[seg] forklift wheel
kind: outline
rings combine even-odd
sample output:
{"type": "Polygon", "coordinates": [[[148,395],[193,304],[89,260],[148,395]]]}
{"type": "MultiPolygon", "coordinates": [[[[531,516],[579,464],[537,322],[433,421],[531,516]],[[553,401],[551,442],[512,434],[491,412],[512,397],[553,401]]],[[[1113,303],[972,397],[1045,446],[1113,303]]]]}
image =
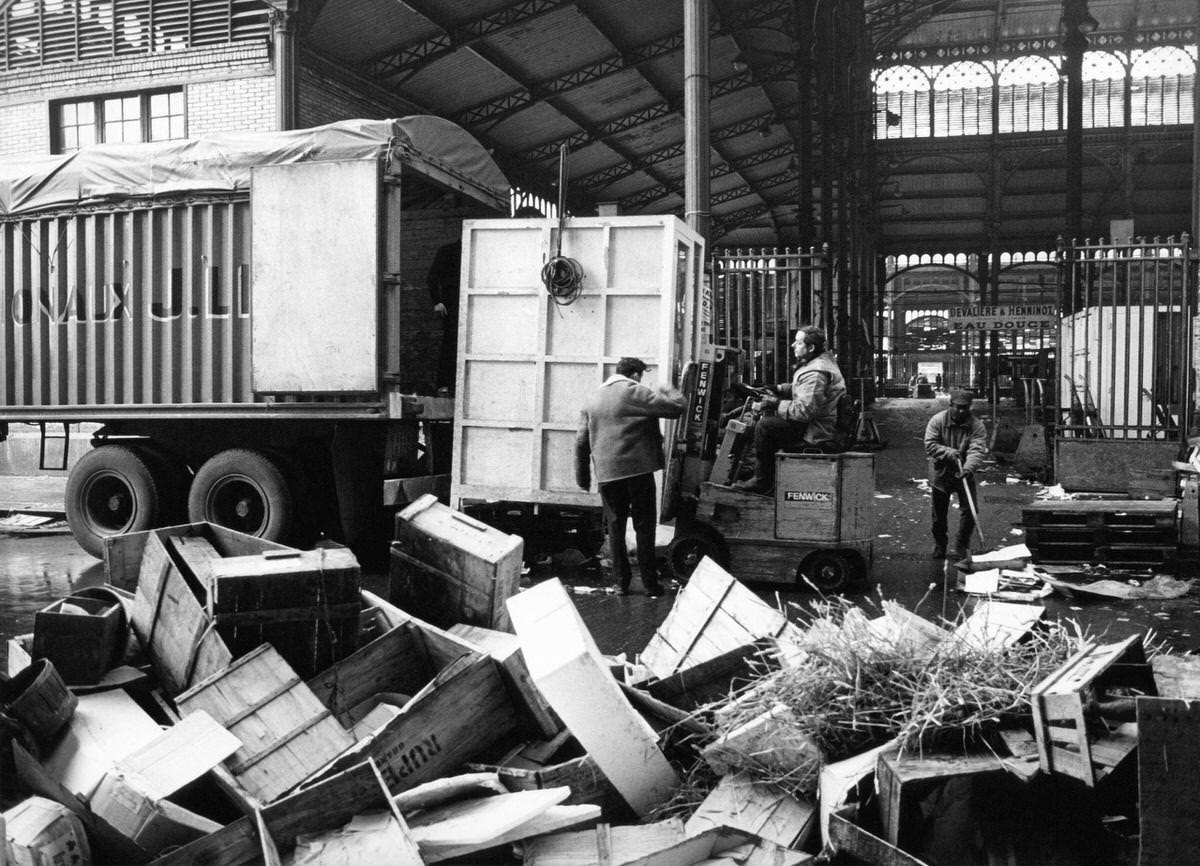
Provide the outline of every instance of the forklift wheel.
{"type": "Polygon", "coordinates": [[[724,541],[716,531],[702,524],[697,524],[676,535],[668,547],[667,560],[672,576],[681,583],[685,583],[705,556],[710,558],[723,568],[728,568],[729,555],[724,541]]]}
{"type": "Polygon", "coordinates": [[[852,582],[856,570],[846,554],[835,551],[822,550],[811,555],[801,566],[802,581],[805,579],[823,593],[834,593],[842,591],[852,582]]]}

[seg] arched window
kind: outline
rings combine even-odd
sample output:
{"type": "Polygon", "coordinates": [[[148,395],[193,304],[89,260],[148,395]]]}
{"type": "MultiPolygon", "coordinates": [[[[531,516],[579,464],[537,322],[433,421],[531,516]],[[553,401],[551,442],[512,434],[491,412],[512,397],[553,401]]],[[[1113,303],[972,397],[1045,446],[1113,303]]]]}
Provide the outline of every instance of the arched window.
{"type": "Polygon", "coordinates": [[[1131,125],[1152,125],[1185,124],[1193,122],[1193,91],[1195,75],[1195,54],[1178,47],[1163,46],[1144,51],[1140,50],[1132,52],[1131,79],[1131,125]]]}
{"type": "Polygon", "coordinates": [[[1124,123],[1124,86],[1126,74],[1125,66],[1121,59],[1111,52],[1085,52],[1082,68],[1083,88],[1083,126],[1088,127],[1122,127],[1124,123]]]}
{"type": "Polygon", "coordinates": [[[964,135],[987,134],[992,130],[991,115],[994,77],[987,67],[977,62],[963,61],[951,64],[940,71],[934,81],[933,108],[933,136],[938,137],[964,135]]]}
{"type": "Polygon", "coordinates": [[[876,138],[908,138],[929,136],[930,76],[933,70],[924,70],[908,65],[886,68],[876,75],[874,87],[876,116],[875,120],[876,138]]]}
{"type": "Polygon", "coordinates": [[[1061,101],[1060,78],[1056,64],[1047,57],[1023,56],[1004,63],[999,73],[999,133],[1054,130],[1060,128],[1060,107],[1061,101]]]}

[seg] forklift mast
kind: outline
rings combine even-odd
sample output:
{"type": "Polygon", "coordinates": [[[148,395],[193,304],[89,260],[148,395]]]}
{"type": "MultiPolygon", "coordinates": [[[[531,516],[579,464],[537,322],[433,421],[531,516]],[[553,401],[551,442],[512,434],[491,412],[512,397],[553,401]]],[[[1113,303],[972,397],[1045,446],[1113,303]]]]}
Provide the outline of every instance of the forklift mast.
{"type": "Polygon", "coordinates": [[[700,485],[709,479],[720,442],[720,426],[726,400],[732,393],[732,386],[741,381],[740,350],[731,347],[715,346],[685,368],[681,388],[685,397],[685,411],[675,426],[663,492],[662,521],[670,520],[689,502],[694,504],[699,494],[700,485]]]}

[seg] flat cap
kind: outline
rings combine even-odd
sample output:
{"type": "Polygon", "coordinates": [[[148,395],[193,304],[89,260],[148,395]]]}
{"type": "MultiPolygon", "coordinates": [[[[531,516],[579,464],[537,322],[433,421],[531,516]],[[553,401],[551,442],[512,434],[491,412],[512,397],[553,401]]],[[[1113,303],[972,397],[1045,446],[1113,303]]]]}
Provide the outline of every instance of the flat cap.
{"type": "Polygon", "coordinates": [[[951,404],[956,405],[970,405],[974,399],[972,391],[962,389],[956,389],[951,392],[950,399],[951,404]]]}

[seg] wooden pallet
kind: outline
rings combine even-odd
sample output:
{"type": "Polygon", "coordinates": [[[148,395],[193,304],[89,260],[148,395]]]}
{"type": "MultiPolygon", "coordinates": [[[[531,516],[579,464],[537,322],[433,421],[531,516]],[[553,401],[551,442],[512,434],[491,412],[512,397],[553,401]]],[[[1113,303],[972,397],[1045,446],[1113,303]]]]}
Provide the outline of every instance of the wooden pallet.
{"type": "Polygon", "coordinates": [[[1021,510],[1027,544],[1034,562],[1081,562],[1129,565],[1161,565],[1176,556],[1179,540],[1177,504],[1174,500],[1153,501],[1131,500],[1072,500],[1074,501],[1036,503],[1021,510]]]}
{"type": "Polygon", "coordinates": [[[1136,730],[1124,725],[1111,727],[1104,718],[1096,718],[1090,707],[1101,705],[1116,693],[1157,695],[1155,682],[1143,648],[1141,635],[1133,635],[1120,642],[1101,645],[1089,642],[1063,665],[1031,690],[1031,703],[1041,769],[1046,772],[1055,772],[1077,778],[1092,788],[1137,749],[1136,730]]]}
{"type": "Polygon", "coordinates": [[[1022,508],[1022,522],[1025,527],[1091,527],[1095,528],[1156,529],[1162,531],[1174,531],[1177,523],[1177,504],[1172,500],[1123,500],[1073,500],[1035,503],[1022,508]]]}
{"type": "Polygon", "coordinates": [[[1029,543],[1031,559],[1034,563],[1085,563],[1142,567],[1164,565],[1176,556],[1177,548],[1172,544],[1167,545],[1138,543],[1130,544],[1096,544],[1069,542],[1065,543],[1029,543]]]}

